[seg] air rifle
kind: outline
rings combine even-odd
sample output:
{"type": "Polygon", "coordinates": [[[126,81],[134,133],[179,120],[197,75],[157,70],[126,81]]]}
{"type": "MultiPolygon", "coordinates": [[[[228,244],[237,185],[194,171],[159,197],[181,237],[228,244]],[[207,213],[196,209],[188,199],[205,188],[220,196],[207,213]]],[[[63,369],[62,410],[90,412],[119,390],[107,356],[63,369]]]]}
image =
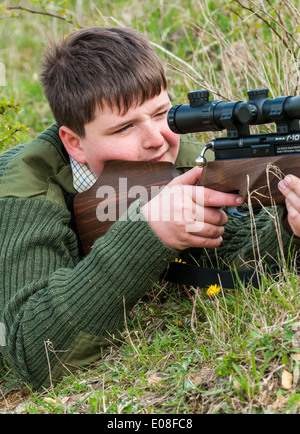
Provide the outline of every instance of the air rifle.
{"type": "MultiPolygon", "coordinates": [[[[195,163],[204,167],[200,180],[199,185],[225,192],[240,192],[246,201],[249,197],[254,208],[284,203],[284,198],[277,187],[279,177],[289,173],[300,177],[300,96],[287,96],[270,99],[266,88],[248,91],[249,101],[224,102],[217,100],[209,101],[209,92],[205,90],[188,92],[189,104],[172,106],[168,114],[168,124],[173,132],[180,134],[199,132],[227,130],[227,137],[216,137],[203,147],[201,154],[195,163]],[[273,133],[250,134],[250,125],[259,125],[275,122],[277,131],[273,133]],[[205,156],[207,149],[214,150],[215,160],[207,162],[205,156]]],[[[112,224],[121,217],[131,203],[141,196],[145,202],[154,196],[155,187],[162,188],[178,175],[173,164],[166,162],[157,162],[111,161],[106,163],[103,171],[93,187],[85,192],[77,194],[73,197],[71,206],[84,254],[89,252],[95,240],[106,233],[112,224]]],[[[232,208],[229,212],[236,217],[244,216],[239,210],[232,208]]]]}
{"type": "MultiPolygon", "coordinates": [[[[284,203],[284,197],[277,188],[278,180],[288,173],[300,176],[300,96],[286,96],[270,99],[267,87],[248,91],[248,101],[225,102],[217,100],[209,101],[209,92],[205,90],[192,91],[188,93],[189,104],[176,105],[172,107],[168,115],[169,126],[173,132],[180,134],[199,132],[227,130],[227,137],[215,138],[203,147],[200,156],[196,159],[196,163],[204,168],[198,185],[225,192],[240,192],[245,200],[250,199],[253,208],[284,203]],[[250,134],[250,125],[258,125],[276,123],[276,133],[250,134]],[[215,160],[206,162],[205,154],[208,149],[214,151],[215,160]]],[[[235,217],[244,216],[236,210],[231,210],[235,217]]]]}

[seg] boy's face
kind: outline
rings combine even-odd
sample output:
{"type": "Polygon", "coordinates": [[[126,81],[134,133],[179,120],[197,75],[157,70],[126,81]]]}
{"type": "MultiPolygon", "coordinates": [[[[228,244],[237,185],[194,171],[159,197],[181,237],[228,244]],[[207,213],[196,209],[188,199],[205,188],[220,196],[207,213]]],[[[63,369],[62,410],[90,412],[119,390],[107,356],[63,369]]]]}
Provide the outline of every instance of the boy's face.
{"type": "Polygon", "coordinates": [[[85,138],[80,140],[80,146],[82,150],[82,154],[81,163],[87,163],[96,176],[100,175],[104,167],[105,162],[110,160],[155,161],[166,161],[174,163],[178,153],[180,136],[172,132],[169,128],[167,122],[167,113],[172,106],[167,93],[164,89],[160,94],[152,99],[148,100],[139,106],[132,106],[125,115],[119,114],[117,109],[112,109],[108,106],[104,107],[93,121],[85,126],[85,138]]]}

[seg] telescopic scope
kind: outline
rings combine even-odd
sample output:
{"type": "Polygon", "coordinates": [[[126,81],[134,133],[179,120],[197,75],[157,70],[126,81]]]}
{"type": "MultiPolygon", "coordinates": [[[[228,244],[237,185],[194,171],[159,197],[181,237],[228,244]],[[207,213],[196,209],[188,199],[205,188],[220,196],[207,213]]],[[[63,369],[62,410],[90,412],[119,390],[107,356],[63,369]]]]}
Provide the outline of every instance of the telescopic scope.
{"type": "Polygon", "coordinates": [[[168,123],[171,130],[176,133],[181,134],[197,132],[218,131],[225,129],[232,132],[237,131],[239,135],[245,135],[249,134],[249,125],[257,125],[275,122],[279,128],[286,128],[286,132],[299,131],[300,107],[300,96],[285,96],[272,99],[268,97],[269,91],[267,88],[251,90],[247,92],[249,100],[245,102],[241,101],[231,102],[226,102],[217,100],[209,101],[209,92],[206,90],[197,90],[188,93],[189,104],[182,104],[173,106],[168,113],[168,123]]]}

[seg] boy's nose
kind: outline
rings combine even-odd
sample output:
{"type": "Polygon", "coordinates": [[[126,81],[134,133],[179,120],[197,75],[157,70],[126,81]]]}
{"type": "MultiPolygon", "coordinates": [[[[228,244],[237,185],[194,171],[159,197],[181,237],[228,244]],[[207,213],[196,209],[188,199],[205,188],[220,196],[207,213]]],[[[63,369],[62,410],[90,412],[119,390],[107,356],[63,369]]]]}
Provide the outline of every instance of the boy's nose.
{"type": "Polygon", "coordinates": [[[153,148],[157,148],[161,147],[164,143],[164,138],[160,130],[156,127],[150,125],[146,128],[145,129],[143,133],[143,145],[146,149],[153,148]]]}

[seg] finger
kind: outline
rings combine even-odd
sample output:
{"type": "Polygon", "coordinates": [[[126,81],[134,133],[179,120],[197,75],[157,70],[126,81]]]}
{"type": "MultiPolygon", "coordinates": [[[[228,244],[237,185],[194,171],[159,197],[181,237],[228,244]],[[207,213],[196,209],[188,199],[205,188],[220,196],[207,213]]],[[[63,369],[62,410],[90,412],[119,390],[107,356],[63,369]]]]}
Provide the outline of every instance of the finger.
{"type": "Polygon", "coordinates": [[[195,167],[191,169],[185,173],[179,176],[178,176],[171,181],[170,184],[175,185],[196,185],[199,180],[200,177],[203,169],[199,166],[195,166],[195,167]]]}
{"type": "Polygon", "coordinates": [[[296,210],[294,211],[300,212],[300,193],[298,194],[297,195],[296,191],[290,189],[285,183],[286,182],[281,181],[278,185],[279,190],[280,190],[285,197],[286,198],[285,200],[287,208],[289,204],[289,208],[292,212],[291,206],[292,207],[296,210]]]}
{"type": "Polygon", "coordinates": [[[202,205],[209,207],[220,207],[237,206],[241,206],[244,202],[243,197],[237,194],[227,193],[221,192],[207,188],[198,186],[194,186],[192,190],[192,197],[195,202],[202,205]]]}
{"type": "Polygon", "coordinates": [[[203,237],[191,234],[191,237],[189,241],[189,246],[193,248],[215,248],[219,247],[219,246],[223,240],[222,236],[221,236],[217,238],[211,238],[203,237]]]}
{"type": "Polygon", "coordinates": [[[291,201],[295,203],[295,201],[299,202],[300,200],[300,179],[297,177],[293,175],[287,175],[285,178],[278,183],[278,188],[286,198],[287,196],[291,201]]]}
{"type": "Polygon", "coordinates": [[[228,219],[228,217],[226,213],[222,210],[217,208],[207,207],[200,206],[196,204],[193,210],[192,218],[195,220],[204,222],[218,226],[223,226],[227,223],[228,219]]]}
{"type": "Polygon", "coordinates": [[[286,203],[286,205],[288,210],[288,206],[287,204],[289,204],[289,209],[292,210],[292,207],[298,214],[300,211],[300,197],[296,194],[294,192],[290,192],[286,197],[285,201],[286,203]]]}
{"type": "Polygon", "coordinates": [[[300,235],[300,213],[294,208],[289,200],[290,199],[286,199],[286,205],[288,213],[287,217],[289,225],[292,230],[297,237],[299,237],[300,235]]]}
{"type": "Polygon", "coordinates": [[[224,226],[218,226],[208,223],[200,221],[195,220],[188,223],[186,224],[185,231],[199,237],[204,238],[214,239],[218,238],[223,235],[224,231],[224,226]]]}
{"type": "Polygon", "coordinates": [[[288,197],[286,200],[286,206],[288,213],[289,218],[293,220],[296,220],[298,218],[300,221],[300,214],[298,210],[294,207],[291,201],[290,201],[288,197]]]}

